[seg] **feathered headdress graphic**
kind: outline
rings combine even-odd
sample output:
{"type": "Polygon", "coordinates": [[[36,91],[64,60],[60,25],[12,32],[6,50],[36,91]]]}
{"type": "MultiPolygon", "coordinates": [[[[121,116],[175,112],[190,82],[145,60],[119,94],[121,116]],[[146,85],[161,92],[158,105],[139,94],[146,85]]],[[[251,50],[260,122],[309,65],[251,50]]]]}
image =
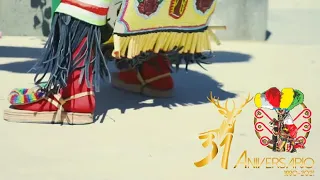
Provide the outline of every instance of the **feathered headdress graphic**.
{"type": "Polygon", "coordinates": [[[304,94],[299,90],[291,88],[283,88],[281,92],[277,87],[273,87],[262,93],[258,93],[255,95],[254,102],[257,108],[276,109],[281,109],[289,111],[296,107],[298,105],[304,102],[304,94]]]}

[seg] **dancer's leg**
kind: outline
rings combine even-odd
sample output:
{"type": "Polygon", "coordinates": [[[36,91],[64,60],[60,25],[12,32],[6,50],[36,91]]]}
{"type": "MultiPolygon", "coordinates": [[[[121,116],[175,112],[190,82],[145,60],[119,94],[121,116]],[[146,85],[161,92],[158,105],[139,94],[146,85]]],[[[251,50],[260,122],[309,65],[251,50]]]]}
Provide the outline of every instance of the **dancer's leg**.
{"type": "Polygon", "coordinates": [[[114,37],[114,50],[112,54],[117,60],[117,66],[121,71],[112,75],[112,83],[115,87],[133,92],[135,92],[150,96],[159,97],[171,97],[173,94],[173,80],[170,74],[170,70],[171,64],[180,64],[184,61],[187,67],[189,63],[198,63],[203,62],[203,52],[212,52],[211,40],[219,44],[212,30],[208,30],[207,22],[210,16],[214,11],[216,3],[215,1],[209,1],[206,3],[195,3],[195,1],[190,1],[182,0],[179,5],[169,1],[152,1],[143,0],[139,1],[138,10],[137,9],[135,0],[127,0],[125,5],[123,5],[115,26],[114,37]],[[197,20],[185,17],[189,17],[198,16],[197,20]],[[196,9],[185,8],[193,6],[196,9]]]}
{"type": "Polygon", "coordinates": [[[93,122],[92,114],[95,108],[94,91],[99,91],[99,82],[102,77],[106,77],[108,74],[106,63],[100,48],[101,40],[100,26],[103,26],[106,22],[106,16],[108,11],[106,0],[101,0],[100,7],[96,0],[94,5],[81,3],[73,0],[62,0],[53,19],[53,27],[51,33],[45,46],[45,52],[41,60],[38,61],[34,68],[38,71],[34,80],[37,87],[28,89],[16,89],[10,93],[10,102],[13,106],[4,112],[4,118],[9,121],[28,122],[59,123],[64,122],[72,124],[84,124],[93,122]],[[47,73],[49,74],[46,83],[45,81],[47,73]],[[41,74],[44,70],[44,75],[41,74]]]}
{"type": "Polygon", "coordinates": [[[114,73],[112,76],[112,83],[115,87],[133,92],[141,93],[148,96],[157,97],[170,97],[173,95],[173,91],[174,83],[171,74],[170,63],[167,57],[163,56],[164,55],[157,54],[141,64],[141,65],[135,68],[131,67],[127,68],[123,68],[119,73],[114,73]]]}

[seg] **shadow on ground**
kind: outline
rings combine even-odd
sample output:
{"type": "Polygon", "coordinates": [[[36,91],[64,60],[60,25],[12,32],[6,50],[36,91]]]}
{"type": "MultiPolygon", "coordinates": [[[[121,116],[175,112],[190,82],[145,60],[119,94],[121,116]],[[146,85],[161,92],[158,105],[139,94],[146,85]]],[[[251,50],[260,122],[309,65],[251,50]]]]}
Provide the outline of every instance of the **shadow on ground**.
{"type": "Polygon", "coordinates": [[[125,111],[130,109],[137,110],[142,108],[159,106],[170,109],[174,107],[181,106],[185,106],[201,104],[208,103],[207,96],[212,91],[214,96],[216,96],[223,100],[230,98],[236,97],[236,94],[226,91],[222,89],[223,85],[210,77],[204,74],[194,71],[189,71],[187,74],[185,71],[181,71],[178,73],[174,73],[173,77],[175,81],[175,96],[171,98],[161,99],[156,99],[116,89],[111,87],[111,85],[106,85],[102,87],[101,92],[96,94],[96,98],[97,108],[95,114],[95,121],[102,123],[106,118],[108,110],[117,109],[121,111],[121,113],[125,113],[125,111]]]}
{"type": "Polygon", "coordinates": [[[0,46],[0,57],[17,58],[31,58],[36,59],[40,58],[42,52],[42,48],[38,48],[22,47],[16,47],[4,46],[0,46]]]}
{"type": "MultiPolygon", "coordinates": [[[[41,57],[42,49],[43,48],[36,48],[16,47],[0,46],[0,58],[24,58],[37,59],[41,57]]],[[[246,54],[231,52],[222,51],[218,51],[213,54],[214,58],[211,59],[207,62],[212,63],[226,63],[245,62],[249,61],[251,58],[251,56],[246,54]]],[[[28,72],[35,63],[35,60],[28,60],[30,61],[19,62],[4,64],[0,64],[0,72],[1,70],[8,71],[18,73],[24,73],[28,72]]]]}
{"type": "MultiPolygon", "coordinates": [[[[211,90],[214,96],[216,96],[223,100],[230,98],[236,97],[236,93],[229,92],[222,89],[224,85],[205,74],[206,70],[202,70],[199,72],[190,70],[187,72],[181,69],[178,73],[174,73],[173,77],[175,81],[175,95],[173,98],[163,99],[155,99],[135,94],[112,88],[110,84],[103,84],[99,93],[96,94],[96,100],[97,106],[95,114],[95,121],[103,123],[108,111],[114,109],[118,109],[123,113],[129,109],[135,110],[147,107],[152,107],[161,106],[166,108],[170,108],[178,106],[184,106],[208,103],[206,97],[211,90]],[[152,100],[152,102],[147,103],[146,100],[152,100]]],[[[38,59],[41,52],[40,48],[5,47],[0,47],[0,57],[17,58],[27,58],[38,59]]],[[[213,63],[226,63],[247,62],[251,59],[250,55],[238,53],[222,51],[215,52],[215,57],[210,61],[213,63]]],[[[6,64],[0,64],[0,71],[8,71],[16,73],[26,73],[34,64],[36,60],[29,60],[31,61],[19,62],[14,62],[6,64]]]]}

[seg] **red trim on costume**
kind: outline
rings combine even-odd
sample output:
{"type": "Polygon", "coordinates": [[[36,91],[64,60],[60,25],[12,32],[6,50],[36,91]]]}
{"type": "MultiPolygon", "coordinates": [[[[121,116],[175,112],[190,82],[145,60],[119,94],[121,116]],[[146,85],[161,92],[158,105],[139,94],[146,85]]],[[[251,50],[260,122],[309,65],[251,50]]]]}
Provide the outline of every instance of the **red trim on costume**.
{"type": "Polygon", "coordinates": [[[182,17],[185,12],[185,11],[187,7],[188,0],[171,0],[170,6],[169,9],[169,15],[175,19],[178,19],[182,17]]]}
{"type": "Polygon", "coordinates": [[[109,8],[104,8],[89,4],[85,3],[75,0],[61,0],[61,3],[63,3],[78,7],[85,10],[89,11],[98,15],[99,15],[103,16],[108,14],[108,12],[109,8]]]}

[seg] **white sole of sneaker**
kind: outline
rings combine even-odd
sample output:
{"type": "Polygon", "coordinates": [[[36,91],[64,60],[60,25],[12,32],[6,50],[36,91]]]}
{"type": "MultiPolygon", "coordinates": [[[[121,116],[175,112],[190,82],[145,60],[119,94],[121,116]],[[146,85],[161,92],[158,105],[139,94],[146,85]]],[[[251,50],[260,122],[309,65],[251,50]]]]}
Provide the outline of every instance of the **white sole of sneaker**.
{"type": "Polygon", "coordinates": [[[61,118],[56,118],[57,114],[57,112],[48,111],[46,112],[38,112],[22,110],[18,110],[9,108],[9,109],[4,110],[4,115],[3,113],[4,120],[11,122],[24,123],[31,123],[52,124],[66,124],[75,125],[90,124],[94,122],[93,118],[93,114],[89,113],[82,113],[66,112],[62,112],[61,114],[61,118]]]}

